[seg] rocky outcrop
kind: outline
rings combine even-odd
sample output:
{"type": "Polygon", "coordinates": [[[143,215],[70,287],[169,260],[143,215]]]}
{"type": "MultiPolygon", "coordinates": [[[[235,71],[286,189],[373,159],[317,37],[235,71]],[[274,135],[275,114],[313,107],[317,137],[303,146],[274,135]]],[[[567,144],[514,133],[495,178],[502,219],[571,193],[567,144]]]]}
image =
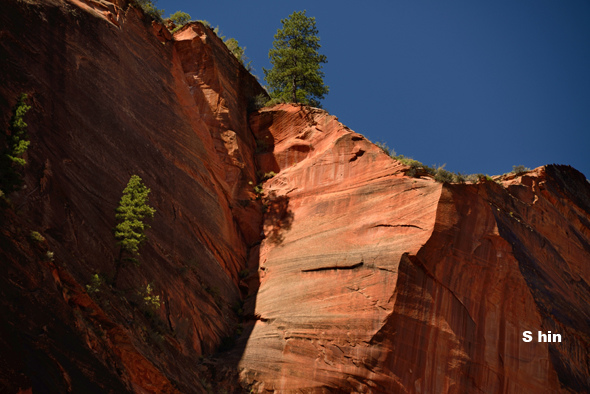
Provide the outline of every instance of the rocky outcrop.
{"type": "Polygon", "coordinates": [[[427,178],[410,178],[403,175],[407,168],[324,112],[289,105],[262,111],[252,117],[251,127],[267,148],[258,155],[263,170],[279,173],[264,184],[267,211],[264,224],[265,238],[260,251],[260,288],[253,305],[257,319],[240,364],[242,378],[261,391],[333,390],[347,392],[552,392],[571,389],[583,391],[588,386],[589,292],[590,188],[582,175],[565,166],[548,166],[520,176],[504,177],[495,182],[464,185],[442,185],[427,178]],[[527,343],[522,341],[524,331],[561,333],[562,343],[527,343]]]}
{"type": "Polygon", "coordinates": [[[249,392],[547,392],[589,390],[590,308],[590,187],[582,175],[570,167],[553,165],[474,184],[439,184],[429,176],[407,177],[408,168],[322,110],[287,104],[248,113],[249,100],[265,92],[209,28],[194,22],[173,34],[124,0],[7,0],[0,4],[0,111],[5,125],[20,92],[29,93],[32,108],[27,115],[31,144],[26,158],[25,189],[10,196],[12,202],[0,210],[0,391],[15,392],[249,392]],[[122,269],[117,287],[110,283],[118,250],[113,237],[114,211],[128,178],[137,173],[151,190],[150,203],[157,209],[139,265],[122,269]],[[560,333],[562,342],[523,342],[523,331],[560,333]],[[145,301],[148,283],[160,300],[160,306],[145,301]]]}

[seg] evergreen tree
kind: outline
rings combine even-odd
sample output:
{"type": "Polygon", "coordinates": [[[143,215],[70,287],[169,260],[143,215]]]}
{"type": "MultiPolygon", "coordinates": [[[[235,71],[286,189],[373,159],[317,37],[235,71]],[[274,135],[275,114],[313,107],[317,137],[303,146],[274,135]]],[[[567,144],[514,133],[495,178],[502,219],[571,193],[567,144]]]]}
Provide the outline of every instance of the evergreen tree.
{"type": "Polygon", "coordinates": [[[177,28],[181,27],[189,22],[190,22],[191,18],[189,14],[182,11],[178,11],[173,14],[171,14],[169,18],[177,27],[177,28]]]}
{"type": "Polygon", "coordinates": [[[0,192],[6,195],[14,191],[19,190],[23,182],[21,173],[19,172],[19,168],[24,166],[26,163],[22,156],[28,148],[30,144],[26,131],[27,125],[24,121],[24,116],[31,107],[26,104],[27,94],[21,94],[14,110],[7,133],[5,135],[5,145],[0,157],[0,192]]]}
{"type": "Polygon", "coordinates": [[[273,68],[269,70],[263,69],[269,87],[271,98],[288,102],[298,102],[319,107],[319,101],[330,91],[323,81],[324,74],[321,70],[322,64],[327,62],[326,56],[318,53],[320,47],[318,33],[315,23],[315,17],[306,17],[306,11],[301,12],[295,12],[286,19],[280,20],[283,26],[274,37],[273,47],[269,52],[269,57],[273,68]]]}
{"type": "Polygon", "coordinates": [[[155,210],[147,204],[150,191],[143,183],[141,178],[136,175],[132,175],[124,191],[115,215],[118,222],[114,230],[117,243],[120,247],[120,251],[118,259],[116,263],[116,269],[113,281],[115,284],[121,267],[125,259],[138,263],[138,260],[134,257],[139,255],[139,247],[146,239],[145,230],[150,227],[143,222],[145,218],[154,216],[155,210]]]}

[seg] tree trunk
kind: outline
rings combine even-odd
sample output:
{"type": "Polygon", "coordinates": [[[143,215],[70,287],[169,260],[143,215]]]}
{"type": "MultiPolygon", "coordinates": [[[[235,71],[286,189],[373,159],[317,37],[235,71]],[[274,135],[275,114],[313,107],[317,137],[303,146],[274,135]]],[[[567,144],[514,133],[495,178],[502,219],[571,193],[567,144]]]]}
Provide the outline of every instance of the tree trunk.
{"type": "Polygon", "coordinates": [[[292,82],[292,99],[294,103],[297,103],[296,90],[296,75],[293,75],[292,82]]]}

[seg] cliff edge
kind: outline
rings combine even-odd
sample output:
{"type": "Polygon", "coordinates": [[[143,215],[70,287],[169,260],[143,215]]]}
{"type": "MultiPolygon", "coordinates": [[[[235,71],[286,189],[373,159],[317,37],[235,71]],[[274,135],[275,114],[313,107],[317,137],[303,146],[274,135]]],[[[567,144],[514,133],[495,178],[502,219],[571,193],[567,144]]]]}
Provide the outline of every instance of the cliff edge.
{"type": "Polygon", "coordinates": [[[301,392],[418,393],[441,392],[586,392],[590,387],[590,188],[583,175],[568,166],[550,165],[522,174],[500,176],[473,184],[442,184],[427,176],[407,177],[408,168],[322,110],[288,103],[255,111],[248,104],[264,91],[211,29],[193,22],[173,34],[126,0],[6,0],[0,7],[0,110],[5,126],[20,92],[29,94],[31,109],[26,117],[31,143],[26,159],[25,188],[13,194],[0,212],[0,367],[0,392],[93,392],[100,393],[301,392]],[[113,235],[114,211],[130,175],[138,174],[152,191],[149,202],[156,210],[138,265],[123,268],[117,286],[109,282],[118,251],[113,235]],[[537,342],[537,332],[558,334],[561,341],[537,342]],[[157,307],[146,302],[147,284],[160,301],[157,307]]]}

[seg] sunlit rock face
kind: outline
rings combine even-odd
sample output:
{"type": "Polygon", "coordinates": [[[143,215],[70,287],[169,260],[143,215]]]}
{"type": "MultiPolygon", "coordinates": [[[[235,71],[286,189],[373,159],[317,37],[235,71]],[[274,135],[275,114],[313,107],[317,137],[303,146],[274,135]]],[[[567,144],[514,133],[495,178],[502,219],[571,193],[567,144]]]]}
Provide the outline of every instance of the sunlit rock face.
{"type": "Polygon", "coordinates": [[[284,104],[256,111],[248,104],[265,92],[210,28],[194,22],[173,34],[123,0],[51,0],[29,1],[5,0],[0,5],[0,118],[5,126],[20,92],[29,93],[31,108],[26,118],[31,142],[24,173],[26,188],[11,196],[11,205],[0,209],[0,392],[133,392],[137,393],[264,392],[455,393],[474,392],[584,392],[590,390],[590,189],[582,174],[569,167],[552,165],[473,184],[440,184],[428,176],[407,177],[408,168],[324,111],[299,105],[284,104]],[[150,203],[157,211],[141,251],[140,266],[129,265],[122,270],[117,285],[109,284],[118,250],[113,237],[114,211],[130,175],[137,173],[151,190],[150,203]],[[145,300],[148,283],[160,299],[159,307],[150,309],[145,300]],[[538,342],[538,334],[559,333],[561,341],[538,342]],[[89,286],[95,273],[105,278],[97,293],[89,286]],[[531,332],[531,342],[524,341],[523,332],[531,332]]]}
{"type": "Polygon", "coordinates": [[[261,111],[250,119],[250,125],[264,149],[257,155],[262,170],[279,173],[264,184],[268,208],[264,224],[265,237],[260,252],[260,288],[254,303],[256,322],[240,364],[242,378],[261,391],[332,390],[350,392],[556,392],[569,387],[578,391],[588,386],[588,287],[590,276],[590,188],[581,174],[565,166],[547,166],[519,176],[504,176],[493,182],[464,185],[442,185],[431,180],[404,177],[406,168],[323,111],[286,105],[261,111]],[[562,343],[524,343],[523,331],[560,332],[562,343]]]}

